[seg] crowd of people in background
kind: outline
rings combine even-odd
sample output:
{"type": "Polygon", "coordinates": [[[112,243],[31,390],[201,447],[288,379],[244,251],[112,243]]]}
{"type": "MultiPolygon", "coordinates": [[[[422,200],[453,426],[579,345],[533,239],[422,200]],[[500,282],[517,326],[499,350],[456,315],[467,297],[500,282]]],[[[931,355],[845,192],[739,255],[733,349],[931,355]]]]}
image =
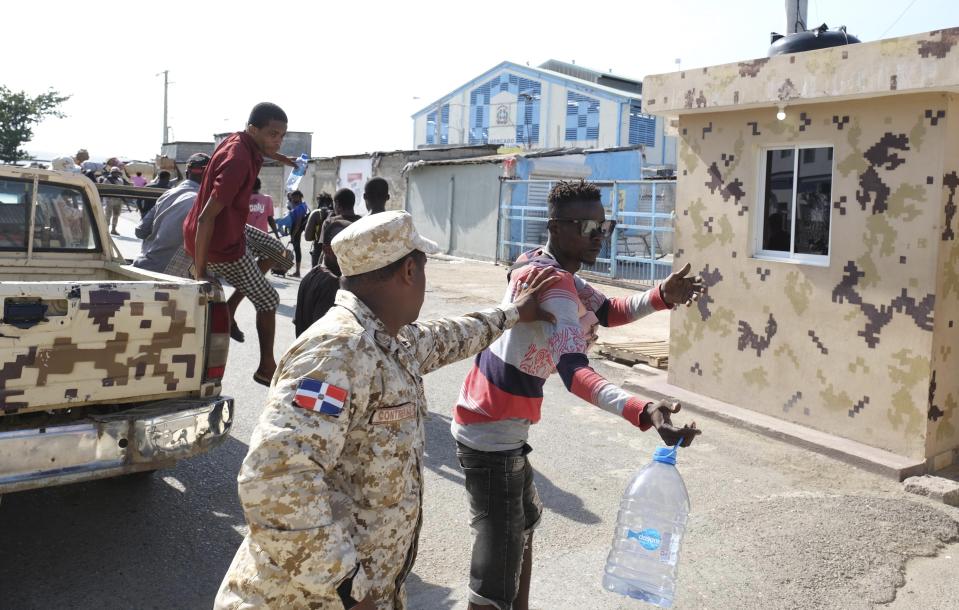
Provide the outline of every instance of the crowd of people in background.
{"type": "MultiPolygon", "coordinates": [[[[110,232],[119,236],[118,224],[126,204],[133,200],[141,217],[133,233],[142,240],[141,254],[132,262],[135,267],[170,275],[223,280],[234,288],[227,301],[232,317],[230,338],[243,343],[246,335],[236,322],[235,313],[243,300],[249,300],[257,310],[256,325],[261,357],[253,378],[258,383],[269,386],[276,364],[273,352],[276,309],[280,301],[276,290],[264,276],[272,271],[275,276],[301,279],[293,321],[297,337],[332,307],[342,273],[331,245],[335,236],[362,217],[355,212],[356,196],[350,188],[318,193],[312,210],[302,190],[286,192],[286,214],[277,215],[274,198],[264,192],[259,173],[265,156],[288,166],[294,163],[277,150],[286,130],[286,115],[272,103],[255,107],[246,130],[227,137],[211,155],[196,153],[187,160],[185,174],[172,162],[170,170],[154,167],[149,180],[140,169],[131,174],[126,164],[113,157],[102,163],[92,162],[86,149],[54,161],[54,169],[82,174],[99,184],[159,189],[161,196],[135,199],[120,190],[105,191],[101,197],[110,232]],[[309,243],[309,269],[302,273],[304,238],[309,243]]],[[[390,198],[388,181],[374,177],[364,187],[363,198],[368,214],[383,212],[390,198]]]]}

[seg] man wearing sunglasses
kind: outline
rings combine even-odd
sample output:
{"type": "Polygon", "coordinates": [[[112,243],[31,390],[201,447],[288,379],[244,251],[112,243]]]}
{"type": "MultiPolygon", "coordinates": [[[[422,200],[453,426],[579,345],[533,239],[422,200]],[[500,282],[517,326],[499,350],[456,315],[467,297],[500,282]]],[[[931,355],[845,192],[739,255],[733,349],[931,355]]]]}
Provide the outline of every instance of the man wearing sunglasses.
{"type": "Polygon", "coordinates": [[[529,427],[539,420],[545,380],[557,371],[569,392],[606,411],[619,415],[642,430],[654,427],[667,445],[689,445],[700,432],[693,423],[678,429],[671,422],[671,415],[679,411],[679,403],[657,402],[629,394],[594,371],[586,357],[598,325],[614,326],[626,324],[656,311],[694,302],[702,291],[702,279],[689,276],[689,263],[651,290],[624,298],[608,298],[576,275],[582,264],[594,264],[616,223],[606,219],[599,189],[589,182],[559,182],[549,193],[548,243],[543,247],[523,254],[511,268],[504,303],[508,304],[538,268],[555,268],[560,278],[538,295],[542,308],[555,316],[555,323],[535,322],[516,325],[479,354],[462,387],[450,429],[457,442],[457,457],[464,471],[473,541],[469,589],[469,610],[527,610],[531,572],[532,532],[539,522],[542,509],[527,456],[532,450],[527,443],[529,427]]]}

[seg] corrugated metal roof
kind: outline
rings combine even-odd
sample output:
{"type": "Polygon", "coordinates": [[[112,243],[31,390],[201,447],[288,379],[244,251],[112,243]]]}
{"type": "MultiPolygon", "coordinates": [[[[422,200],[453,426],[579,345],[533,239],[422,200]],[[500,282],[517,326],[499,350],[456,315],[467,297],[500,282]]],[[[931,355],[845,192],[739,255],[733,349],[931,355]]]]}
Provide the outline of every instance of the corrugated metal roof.
{"type": "Polygon", "coordinates": [[[631,93],[642,94],[642,81],[614,74],[610,72],[606,73],[597,71],[574,64],[551,59],[538,66],[539,68],[559,73],[631,93]]]}
{"type": "Polygon", "coordinates": [[[410,162],[406,165],[403,172],[407,172],[418,167],[452,165],[466,165],[477,164],[500,163],[507,159],[524,157],[528,159],[583,154],[591,154],[637,150],[643,150],[644,146],[626,146],[602,148],[587,148],[577,147],[555,148],[526,152],[492,155],[462,159],[452,159],[410,162]]]}

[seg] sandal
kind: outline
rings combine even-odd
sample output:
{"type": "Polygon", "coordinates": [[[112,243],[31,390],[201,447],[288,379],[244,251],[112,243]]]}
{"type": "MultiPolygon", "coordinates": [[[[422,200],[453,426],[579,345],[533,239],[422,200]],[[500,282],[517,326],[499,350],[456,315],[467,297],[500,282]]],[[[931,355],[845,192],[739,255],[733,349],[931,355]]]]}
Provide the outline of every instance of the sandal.
{"type": "Polygon", "coordinates": [[[253,376],[253,381],[269,388],[272,382],[272,376],[269,377],[261,375],[258,371],[253,376]]]}

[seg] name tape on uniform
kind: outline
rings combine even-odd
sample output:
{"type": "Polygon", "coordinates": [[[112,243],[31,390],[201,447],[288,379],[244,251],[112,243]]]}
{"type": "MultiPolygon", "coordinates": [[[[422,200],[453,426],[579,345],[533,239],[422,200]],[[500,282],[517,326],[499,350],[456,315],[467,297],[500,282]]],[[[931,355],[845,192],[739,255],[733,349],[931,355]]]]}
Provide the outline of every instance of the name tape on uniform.
{"type": "Polygon", "coordinates": [[[380,408],[375,410],[370,420],[371,424],[376,424],[391,423],[411,418],[415,415],[415,408],[413,404],[408,403],[393,407],[380,408]]]}

